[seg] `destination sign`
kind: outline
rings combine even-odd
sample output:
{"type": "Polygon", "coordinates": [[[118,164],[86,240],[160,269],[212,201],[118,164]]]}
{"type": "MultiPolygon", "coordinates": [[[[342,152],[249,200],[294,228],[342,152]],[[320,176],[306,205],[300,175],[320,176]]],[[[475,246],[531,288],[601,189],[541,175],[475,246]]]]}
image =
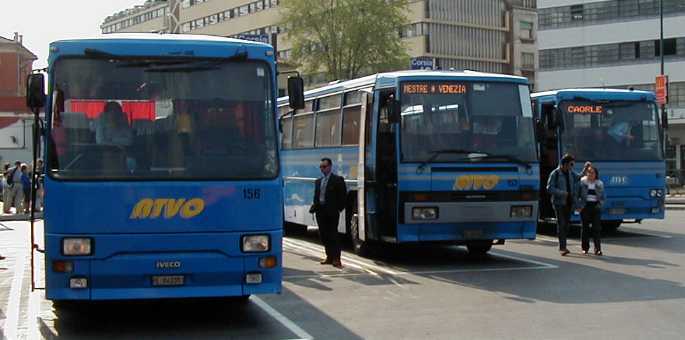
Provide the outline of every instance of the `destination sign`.
{"type": "Polygon", "coordinates": [[[601,114],[605,112],[605,108],[601,105],[589,104],[570,104],[566,106],[566,111],[570,113],[591,114],[601,114]]]}
{"type": "Polygon", "coordinates": [[[463,94],[467,93],[467,87],[465,84],[449,83],[404,83],[402,86],[402,93],[407,94],[463,94]]]}

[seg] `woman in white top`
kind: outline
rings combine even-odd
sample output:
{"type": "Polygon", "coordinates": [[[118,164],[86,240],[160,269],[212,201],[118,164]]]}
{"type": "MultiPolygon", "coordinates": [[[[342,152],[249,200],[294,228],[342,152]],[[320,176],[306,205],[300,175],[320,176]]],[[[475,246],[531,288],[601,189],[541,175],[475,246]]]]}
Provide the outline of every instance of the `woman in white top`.
{"type": "Polygon", "coordinates": [[[583,253],[588,255],[589,249],[589,239],[591,234],[594,241],[594,251],[595,255],[602,256],[600,236],[601,232],[601,208],[605,200],[604,186],[602,181],[599,178],[599,172],[593,165],[587,164],[584,172],[585,176],[581,180],[581,195],[583,206],[581,213],[582,224],[581,235],[581,241],[583,253]]]}

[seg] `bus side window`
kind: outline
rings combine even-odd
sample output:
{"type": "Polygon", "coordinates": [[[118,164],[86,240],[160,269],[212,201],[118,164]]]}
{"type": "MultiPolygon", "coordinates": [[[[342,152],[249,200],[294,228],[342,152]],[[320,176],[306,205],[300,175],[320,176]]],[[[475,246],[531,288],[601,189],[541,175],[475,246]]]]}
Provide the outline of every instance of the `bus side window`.
{"type": "Polygon", "coordinates": [[[342,131],[343,145],[357,145],[359,142],[360,120],[361,110],[361,94],[359,91],[345,93],[345,105],[343,109],[343,118],[342,131]]]}

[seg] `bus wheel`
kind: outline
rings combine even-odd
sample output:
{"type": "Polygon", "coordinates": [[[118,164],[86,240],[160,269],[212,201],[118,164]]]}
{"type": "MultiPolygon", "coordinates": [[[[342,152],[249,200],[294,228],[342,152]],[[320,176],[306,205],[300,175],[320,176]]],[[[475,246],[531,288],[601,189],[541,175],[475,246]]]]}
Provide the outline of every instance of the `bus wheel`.
{"type": "Polygon", "coordinates": [[[469,255],[484,255],[491,250],[493,244],[493,240],[482,240],[480,241],[472,241],[467,243],[466,245],[469,255]]]}
{"type": "Polygon", "coordinates": [[[350,237],[352,244],[353,250],[355,254],[365,257],[370,255],[370,251],[368,243],[358,238],[359,232],[358,219],[358,215],[354,214],[351,219],[350,224],[350,233],[351,233],[350,237]]]}
{"type": "Polygon", "coordinates": [[[307,232],[307,226],[289,222],[284,222],[284,234],[287,235],[293,236],[294,235],[305,235],[307,232]]]}
{"type": "Polygon", "coordinates": [[[605,232],[609,232],[612,233],[617,231],[617,230],[620,226],[622,222],[623,221],[602,221],[602,228],[605,232]]]}
{"type": "Polygon", "coordinates": [[[74,313],[88,310],[89,306],[87,302],[76,300],[53,300],[52,303],[53,307],[57,312],[62,313],[74,313]]]}

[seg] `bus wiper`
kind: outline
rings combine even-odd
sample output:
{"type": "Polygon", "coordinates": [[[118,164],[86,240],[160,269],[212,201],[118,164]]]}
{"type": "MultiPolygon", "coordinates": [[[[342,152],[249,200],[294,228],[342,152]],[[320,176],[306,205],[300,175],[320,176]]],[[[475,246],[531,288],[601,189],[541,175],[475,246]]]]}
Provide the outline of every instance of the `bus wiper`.
{"type": "Polygon", "coordinates": [[[435,160],[439,155],[444,154],[468,154],[469,158],[474,157],[484,157],[489,155],[484,152],[476,150],[458,149],[442,149],[430,151],[431,156],[427,160],[423,161],[416,170],[422,172],[427,165],[435,160]]]}
{"type": "Polygon", "coordinates": [[[116,65],[116,67],[127,68],[149,67],[160,66],[171,66],[176,65],[187,64],[194,61],[186,60],[147,60],[143,61],[133,61],[125,63],[120,63],[116,65]]]}
{"type": "Polygon", "coordinates": [[[83,53],[87,56],[91,57],[112,58],[118,58],[119,56],[114,54],[97,49],[91,48],[85,48],[83,53]]]}
{"type": "Polygon", "coordinates": [[[220,68],[218,65],[222,64],[222,61],[194,61],[191,63],[182,63],[175,66],[173,64],[169,65],[165,65],[161,67],[155,67],[154,65],[146,69],[145,68],[145,72],[189,72],[198,71],[215,70],[220,68]]]}
{"type": "Polygon", "coordinates": [[[480,159],[503,159],[520,165],[525,167],[527,169],[531,169],[532,167],[529,162],[524,161],[517,157],[511,155],[507,155],[489,154],[484,154],[486,155],[474,157],[480,159]]]}

